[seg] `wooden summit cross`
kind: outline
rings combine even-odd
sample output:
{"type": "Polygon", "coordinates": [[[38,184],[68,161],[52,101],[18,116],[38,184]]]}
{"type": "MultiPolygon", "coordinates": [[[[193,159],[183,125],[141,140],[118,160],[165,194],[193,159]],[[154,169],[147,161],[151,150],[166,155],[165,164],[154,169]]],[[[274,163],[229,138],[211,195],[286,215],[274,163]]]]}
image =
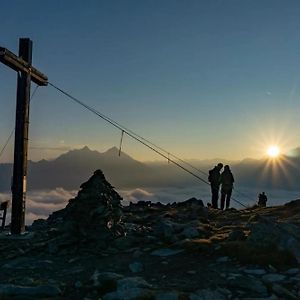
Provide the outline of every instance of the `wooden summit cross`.
{"type": "Polygon", "coordinates": [[[0,47],[0,61],[7,66],[14,70],[18,73],[17,86],[16,112],[15,129],[14,161],[12,189],[12,202],[11,225],[11,234],[20,234],[24,232],[25,228],[25,211],[26,189],[28,141],[29,115],[30,93],[31,81],[40,86],[46,86],[48,83],[48,78],[43,74],[32,66],[32,41],[28,38],[21,38],[19,41],[19,56],[17,56],[5,48],[0,47]]]}

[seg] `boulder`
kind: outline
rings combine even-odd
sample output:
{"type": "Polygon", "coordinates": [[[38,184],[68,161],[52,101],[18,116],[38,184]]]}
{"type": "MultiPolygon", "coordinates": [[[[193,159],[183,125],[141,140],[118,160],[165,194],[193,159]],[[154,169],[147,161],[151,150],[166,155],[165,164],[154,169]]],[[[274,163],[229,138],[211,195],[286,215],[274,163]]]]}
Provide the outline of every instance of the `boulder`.
{"type": "Polygon", "coordinates": [[[237,229],[234,229],[230,232],[227,240],[230,241],[236,241],[245,240],[246,238],[246,236],[243,230],[239,228],[235,228],[237,229]]]}
{"type": "Polygon", "coordinates": [[[177,249],[165,248],[161,248],[163,249],[158,249],[150,253],[152,255],[156,256],[165,257],[172,256],[178,254],[185,251],[183,250],[185,249],[177,249]]]}
{"type": "Polygon", "coordinates": [[[154,295],[153,291],[147,289],[139,288],[130,288],[132,289],[124,290],[117,290],[117,291],[105,294],[102,299],[105,300],[153,300],[153,295],[154,295]]]}
{"type": "Polygon", "coordinates": [[[267,274],[262,277],[262,279],[263,281],[268,283],[269,282],[278,282],[283,281],[286,277],[285,275],[274,273],[269,273],[271,274],[267,274]]]}
{"type": "Polygon", "coordinates": [[[277,249],[277,251],[285,251],[290,253],[299,264],[300,262],[300,226],[295,224],[287,223],[279,223],[265,219],[261,220],[249,226],[251,231],[246,241],[251,244],[257,248],[273,249],[277,249]]]}
{"type": "Polygon", "coordinates": [[[161,292],[156,294],[155,296],[155,300],[177,300],[181,299],[179,297],[179,293],[175,291],[171,292],[161,292]]]}
{"type": "Polygon", "coordinates": [[[192,300],[225,300],[228,298],[219,292],[220,291],[208,289],[204,289],[202,290],[198,290],[197,292],[190,294],[189,299],[192,300]]]}
{"type": "Polygon", "coordinates": [[[177,207],[191,207],[195,208],[200,207],[204,207],[203,201],[199,199],[199,200],[194,197],[191,198],[185,201],[177,203],[177,207]]]}
{"type": "Polygon", "coordinates": [[[249,293],[255,294],[263,297],[268,296],[268,292],[267,288],[262,282],[262,281],[253,277],[239,276],[228,281],[228,287],[230,287],[236,289],[240,289],[245,290],[249,293]]]}
{"type": "Polygon", "coordinates": [[[181,233],[184,237],[185,238],[189,238],[191,239],[199,237],[199,230],[198,232],[197,228],[190,226],[186,226],[188,227],[185,227],[183,231],[181,233]]]}
{"type": "Polygon", "coordinates": [[[288,289],[277,283],[275,284],[273,284],[272,287],[273,292],[282,297],[282,298],[279,299],[299,299],[298,296],[293,293],[288,289]]]}
{"type": "Polygon", "coordinates": [[[130,264],[129,263],[129,268],[132,273],[138,273],[143,271],[144,267],[142,263],[138,262],[134,262],[130,264]]]}
{"type": "Polygon", "coordinates": [[[128,278],[123,278],[118,280],[117,283],[117,288],[115,291],[105,294],[103,297],[104,300],[135,300],[142,299],[146,300],[149,299],[149,300],[153,299],[153,295],[154,295],[153,291],[150,289],[153,287],[142,278],[140,277],[126,277],[128,278]]]}

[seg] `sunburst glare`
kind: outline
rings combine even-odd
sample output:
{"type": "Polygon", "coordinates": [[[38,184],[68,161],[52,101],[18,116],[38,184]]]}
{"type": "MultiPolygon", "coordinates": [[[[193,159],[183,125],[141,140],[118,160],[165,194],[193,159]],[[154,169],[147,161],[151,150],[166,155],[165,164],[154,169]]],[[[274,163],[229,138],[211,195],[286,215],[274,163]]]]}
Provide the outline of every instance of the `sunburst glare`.
{"type": "Polygon", "coordinates": [[[279,156],[280,152],[280,150],[278,146],[274,145],[269,147],[268,146],[267,152],[268,156],[272,158],[277,158],[279,156]]]}
{"type": "Polygon", "coordinates": [[[272,186],[276,186],[281,182],[286,182],[286,186],[293,185],[295,180],[290,172],[291,169],[298,168],[293,159],[285,154],[287,150],[291,147],[292,138],[285,128],[277,128],[278,129],[270,128],[263,131],[258,129],[258,134],[255,138],[253,135],[253,149],[255,146],[256,152],[261,154],[261,162],[263,162],[260,172],[258,176],[258,182],[262,182],[267,178],[271,182],[272,186]]]}

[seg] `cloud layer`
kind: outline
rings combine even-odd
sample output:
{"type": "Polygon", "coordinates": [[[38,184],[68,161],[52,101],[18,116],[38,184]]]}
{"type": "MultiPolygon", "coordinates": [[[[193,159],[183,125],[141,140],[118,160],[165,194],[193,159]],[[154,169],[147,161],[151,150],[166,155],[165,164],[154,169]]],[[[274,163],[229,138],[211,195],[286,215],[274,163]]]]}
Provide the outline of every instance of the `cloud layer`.
{"type": "MultiPolygon", "coordinates": [[[[210,189],[208,186],[200,187],[190,186],[192,187],[178,188],[139,188],[124,190],[119,190],[118,192],[123,198],[122,205],[128,205],[130,201],[135,203],[141,200],[148,201],[165,203],[174,202],[181,202],[193,197],[203,200],[205,206],[210,200],[210,189]]],[[[69,199],[74,198],[78,191],[69,191],[62,188],[57,188],[52,190],[37,190],[29,192],[28,191],[26,203],[26,224],[29,225],[35,220],[41,218],[46,218],[53,212],[64,208],[67,204],[69,199]]],[[[268,206],[276,205],[300,198],[300,191],[292,191],[280,190],[265,190],[268,196],[268,206]]],[[[244,205],[249,206],[253,205],[257,200],[258,193],[262,192],[261,190],[249,189],[244,189],[240,188],[239,190],[233,190],[233,198],[243,203],[244,205]]],[[[9,194],[0,193],[0,202],[11,199],[11,195],[9,194]]],[[[242,207],[233,200],[231,202],[231,206],[239,209],[242,207]]],[[[9,207],[6,224],[10,224],[10,211],[11,207],[9,207]]]]}
{"type": "MultiPolygon", "coordinates": [[[[33,191],[27,193],[26,206],[26,223],[27,225],[31,224],[34,220],[41,218],[46,218],[53,212],[61,209],[65,207],[69,199],[73,198],[76,194],[76,191],[68,191],[61,188],[57,188],[53,190],[33,191]]],[[[1,193],[0,196],[0,202],[12,199],[11,198],[11,194],[5,194],[1,193]]],[[[8,213],[6,223],[8,224],[10,222],[10,218],[11,202],[8,213]]]]}

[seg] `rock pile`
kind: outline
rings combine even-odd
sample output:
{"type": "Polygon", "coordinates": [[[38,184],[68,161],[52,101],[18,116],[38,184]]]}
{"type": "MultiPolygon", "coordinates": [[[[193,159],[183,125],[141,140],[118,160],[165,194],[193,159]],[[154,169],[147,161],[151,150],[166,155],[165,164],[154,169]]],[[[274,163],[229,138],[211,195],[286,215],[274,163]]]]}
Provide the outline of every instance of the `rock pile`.
{"type": "MultiPolygon", "coordinates": [[[[96,170],[90,179],[80,186],[80,190],[75,198],[71,199],[65,208],[59,211],[55,212],[47,219],[46,224],[49,227],[55,228],[64,234],[81,239],[83,238],[96,241],[109,239],[123,234],[123,229],[121,223],[122,212],[121,205],[122,198],[106,180],[104,175],[101,170],[96,170]]],[[[33,228],[38,226],[39,222],[33,223],[33,228]]]]}

